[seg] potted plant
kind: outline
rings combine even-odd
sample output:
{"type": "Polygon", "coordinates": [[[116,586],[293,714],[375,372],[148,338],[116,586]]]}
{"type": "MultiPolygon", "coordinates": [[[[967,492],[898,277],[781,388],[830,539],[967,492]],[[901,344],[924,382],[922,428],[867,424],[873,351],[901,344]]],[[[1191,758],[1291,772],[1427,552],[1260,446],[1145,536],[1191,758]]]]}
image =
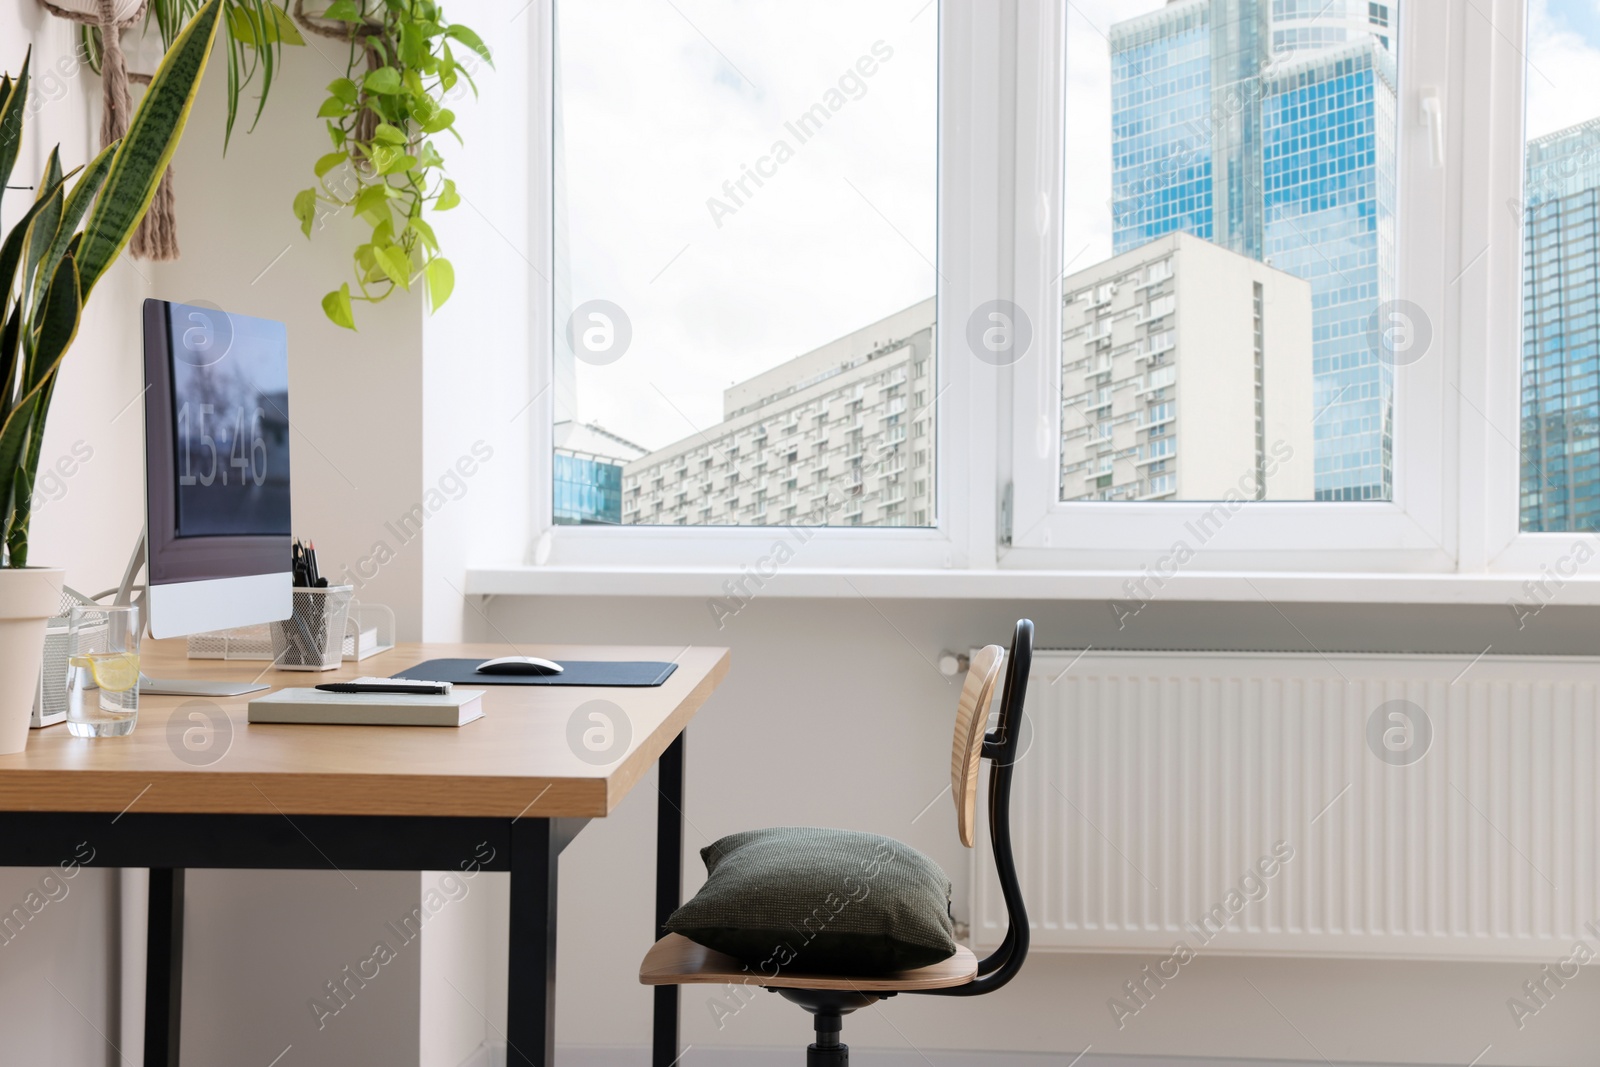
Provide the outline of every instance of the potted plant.
{"type": "MultiPolygon", "coordinates": [[[[96,285],[123,250],[150,205],[184,129],[217,32],[224,0],[208,0],[188,23],[163,60],[130,122],[127,134],[82,168],[63,174],[58,148],[52,151],[30,205],[0,242],[0,435],[0,532],[6,557],[0,571],[0,754],[24,749],[42,654],[45,620],[57,612],[63,571],[29,565],[31,505],[47,416],[61,363],[77,332],[82,310],[96,285]]],[[[19,76],[0,79],[0,196],[18,156],[28,93],[30,51],[19,76]]]]}

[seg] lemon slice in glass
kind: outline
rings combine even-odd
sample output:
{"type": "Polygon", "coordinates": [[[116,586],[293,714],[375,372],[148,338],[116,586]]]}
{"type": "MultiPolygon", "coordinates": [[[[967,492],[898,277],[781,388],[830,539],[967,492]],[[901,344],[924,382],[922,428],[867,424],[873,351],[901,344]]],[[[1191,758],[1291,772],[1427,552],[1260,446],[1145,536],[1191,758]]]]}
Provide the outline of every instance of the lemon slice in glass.
{"type": "Polygon", "coordinates": [[[139,673],[139,659],[137,653],[119,652],[115,653],[95,653],[70,657],[70,665],[76,668],[88,669],[100,689],[112,692],[124,692],[137,685],[139,673]]]}

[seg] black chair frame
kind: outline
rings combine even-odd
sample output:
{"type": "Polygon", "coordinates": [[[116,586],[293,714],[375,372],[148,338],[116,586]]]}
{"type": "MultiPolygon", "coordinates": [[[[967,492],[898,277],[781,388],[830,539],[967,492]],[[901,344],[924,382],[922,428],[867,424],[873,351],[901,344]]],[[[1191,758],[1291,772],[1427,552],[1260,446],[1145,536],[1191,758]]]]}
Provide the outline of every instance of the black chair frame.
{"type": "MultiPolygon", "coordinates": [[[[982,996],[996,991],[1012,980],[1024,964],[1030,944],[1030,929],[1015,862],[1011,832],[1011,791],[1015,766],[1020,756],[1025,697],[1031,669],[1034,629],[1031,619],[1018,620],[1008,658],[999,715],[995,728],[984,736],[981,756],[990,762],[988,801],[989,836],[1008,919],[1008,931],[996,950],[979,962],[977,975],[969,984],[939,989],[904,991],[919,995],[958,997],[982,996]]],[[[848,1067],[848,1046],[841,1042],[842,1016],[898,994],[893,992],[779,989],[773,990],[813,1014],[816,1039],[807,1049],[807,1067],[848,1067]]]]}

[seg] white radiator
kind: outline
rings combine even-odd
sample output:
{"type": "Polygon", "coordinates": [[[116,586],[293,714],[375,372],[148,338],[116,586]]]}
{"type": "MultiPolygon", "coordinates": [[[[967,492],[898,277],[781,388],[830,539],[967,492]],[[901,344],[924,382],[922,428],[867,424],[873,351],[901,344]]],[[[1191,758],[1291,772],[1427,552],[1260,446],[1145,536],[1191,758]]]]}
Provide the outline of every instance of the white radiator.
{"type": "MultiPolygon", "coordinates": [[[[1014,840],[1037,950],[1171,952],[1178,940],[1202,952],[1379,958],[1549,961],[1569,955],[1578,936],[1600,947],[1600,881],[1600,660],[1480,657],[1078,652],[1037,652],[1026,706],[1030,729],[1013,787],[1014,840]]],[[[1006,923],[985,832],[973,863],[973,936],[980,948],[998,944],[1006,923]]]]}

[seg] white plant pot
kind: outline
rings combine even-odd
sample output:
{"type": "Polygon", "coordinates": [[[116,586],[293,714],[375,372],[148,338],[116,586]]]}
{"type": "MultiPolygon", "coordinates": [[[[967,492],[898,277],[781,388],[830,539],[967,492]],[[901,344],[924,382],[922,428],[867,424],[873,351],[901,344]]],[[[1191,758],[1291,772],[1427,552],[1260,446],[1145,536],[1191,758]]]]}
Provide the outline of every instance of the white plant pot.
{"type": "Polygon", "coordinates": [[[29,733],[32,708],[38,687],[47,619],[58,614],[64,570],[33,567],[16,569],[0,567],[0,754],[20,753],[25,749],[29,733]]]}

